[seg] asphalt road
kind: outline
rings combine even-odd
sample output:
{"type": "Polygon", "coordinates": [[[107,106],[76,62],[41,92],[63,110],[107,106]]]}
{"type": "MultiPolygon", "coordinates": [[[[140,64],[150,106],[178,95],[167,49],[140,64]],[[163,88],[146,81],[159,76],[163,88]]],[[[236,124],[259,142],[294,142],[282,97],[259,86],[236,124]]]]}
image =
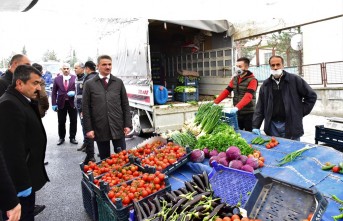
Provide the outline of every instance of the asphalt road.
{"type": "MultiPolygon", "coordinates": [[[[68,138],[69,124],[69,119],[67,119],[67,129],[66,142],[60,146],[55,145],[59,139],[58,135],[57,114],[50,109],[47,114],[43,119],[43,124],[44,124],[48,139],[46,155],[46,161],[48,161],[48,165],[46,167],[50,182],[45,185],[42,189],[37,192],[36,197],[36,204],[42,205],[46,205],[45,209],[41,214],[37,215],[35,220],[40,221],[61,221],[65,220],[72,221],[91,221],[83,207],[81,184],[82,177],[79,163],[83,161],[86,153],[75,150],[82,145],[83,137],[80,122],[78,122],[77,135],[76,140],[80,143],[77,145],[70,143],[68,138]]],[[[135,137],[127,140],[127,148],[131,148],[148,138],[135,137]]],[[[97,161],[100,161],[99,157],[95,156],[97,161]]],[[[95,151],[97,152],[97,147],[95,147],[95,151]]]]}

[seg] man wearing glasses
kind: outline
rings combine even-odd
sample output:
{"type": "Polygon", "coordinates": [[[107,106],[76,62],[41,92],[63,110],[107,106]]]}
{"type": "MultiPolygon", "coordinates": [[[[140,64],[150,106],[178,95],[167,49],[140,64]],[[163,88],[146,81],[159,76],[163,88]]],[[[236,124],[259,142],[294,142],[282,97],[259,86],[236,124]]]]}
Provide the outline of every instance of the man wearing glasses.
{"type": "Polygon", "coordinates": [[[52,108],[58,115],[58,126],[59,140],[57,146],[63,144],[65,140],[66,130],[66,119],[68,113],[70,121],[69,136],[70,142],[73,144],[79,144],[75,139],[76,134],[77,130],[77,111],[74,104],[75,90],[75,82],[76,76],[70,74],[70,65],[66,63],[61,67],[62,75],[57,76],[54,80],[52,92],[52,108]]]}

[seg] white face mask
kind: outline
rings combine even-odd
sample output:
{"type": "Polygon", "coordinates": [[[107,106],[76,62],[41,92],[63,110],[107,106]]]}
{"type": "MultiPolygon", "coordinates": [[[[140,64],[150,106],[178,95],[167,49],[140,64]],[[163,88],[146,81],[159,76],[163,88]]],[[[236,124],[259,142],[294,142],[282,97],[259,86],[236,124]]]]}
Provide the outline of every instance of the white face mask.
{"type": "Polygon", "coordinates": [[[279,70],[271,70],[270,72],[273,76],[273,77],[277,78],[281,76],[283,70],[281,69],[277,69],[279,70]]]}
{"type": "Polygon", "coordinates": [[[246,70],[242,70],[242,69],[238,67],[234,67],[234,68],[236,75],[240,75],[244,73],[245,71],[246,70]]]}

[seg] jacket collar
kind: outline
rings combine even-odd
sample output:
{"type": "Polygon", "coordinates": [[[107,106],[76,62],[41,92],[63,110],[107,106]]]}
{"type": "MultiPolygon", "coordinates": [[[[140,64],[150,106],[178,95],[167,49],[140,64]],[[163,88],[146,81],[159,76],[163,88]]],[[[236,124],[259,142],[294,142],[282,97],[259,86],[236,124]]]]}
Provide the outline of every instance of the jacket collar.
{"type": "MultiPolygon", "coordinates": [[[[115,79],[113,75],[111,74],[107,76],[110,82],[111,81],[115,81],[115,79]]],[[[99,73],[95,72],[97,74],[94,78],[97,80],[101,80],[100,75],[99,73]]]]}
{"type": "MultiPolygon", "coordinates": [[[[6,92],[18,98],[18,100],[19,100],[24,104],[28,104],[31,102],[28,99],[17,90],[12,86],[10,86],[7,90],[6,92]]],[[[32,98],[31,101],[33,101],[32,98]]]]}

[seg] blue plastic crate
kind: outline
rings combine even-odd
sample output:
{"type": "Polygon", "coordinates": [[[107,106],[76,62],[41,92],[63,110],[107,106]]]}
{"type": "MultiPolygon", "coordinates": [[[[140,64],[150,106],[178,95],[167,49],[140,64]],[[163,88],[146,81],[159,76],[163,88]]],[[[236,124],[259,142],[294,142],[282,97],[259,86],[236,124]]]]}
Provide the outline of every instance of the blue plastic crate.
{"type": "Polygon", "coordinates": [[[249,217],[257,219],[272,221],[278,221],[282,220],[287,221],[302,220],[307,218],[310,213],[314,214],[311,221],[320,220],[329,202],[314,188],[311,189],[305,188],[270,177],[265,177],[259,173],[255,173],[258,180],[252,192],[250,197],[244,207],[247,211],[249,217]]]}
{"type": "Polygon", "coordinates": [[[97,221],[98,219],[98,207],[96,199],[95,194],[90,186],[90,185],[89,181],[83,179],[81,182],[81,186],[83,202],[83,205],[86,212],[93,221],[97,221]]]}
{"type": "Polygon", "coordinates": [[[198,79],[194,78],[196,79],[191,79],[187,77],[184,77],[184,81],[183,85],[186,86],[193,86],[198,87],[199,81],[198,83],[198,79]]]}
{"type": "Polygon", "coordinates": [[[188,93],[185,92],[181,93],[176,93],[174,94],[176,102],[177,101],[183,102],[192,101],[198,101],[199,99],[199,94],[198,89],[196,92],[188,93]]]}
{"type": "Polygon", "coordinates": [[[224,115],[223,113],[222,121],[226,122],[227,123],[231,126],[236,130],[239,130],[237,115],[236,113],[232,113],[224,112],[223,110],[224,115]]]}
{"type": "Polygon", "coordinates": [[[213,169],[209,176],[209,180],[215,196],[221,197],[222,202],[226,202],[230,205],[237,205],[240,201],[242,206],[246,203],[250,195],[249,194],[252,190],[257,181],[253,173],[248,172],[234,169],[219,164],[215,161],[213,161],[213,169]]]}

